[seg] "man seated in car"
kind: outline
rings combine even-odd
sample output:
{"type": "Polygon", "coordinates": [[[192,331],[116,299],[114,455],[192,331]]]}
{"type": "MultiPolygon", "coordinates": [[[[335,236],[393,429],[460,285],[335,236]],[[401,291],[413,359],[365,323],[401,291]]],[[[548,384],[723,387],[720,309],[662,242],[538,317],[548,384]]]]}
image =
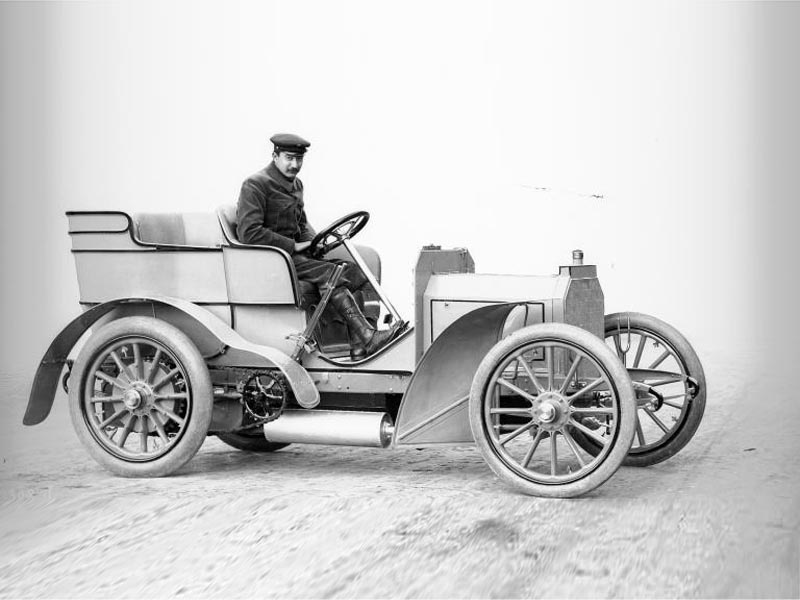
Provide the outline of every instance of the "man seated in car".
{"type": "MultiPolygon", "coordinates": [[[[263,169],[252,175],[243,182],[237,206],[237,236],[242,243],[274,246],[282,249],[291,255],[298,279],[314,284],[321,297],[326,293],[328,283],[337,263],[309,257],[307,251],[316,233],[308,222],[304,211],[303,184],[297,176],[302,167],[305,154],[311,143],[294,134],[276,134],[269,139],[273,144],[272,162],[263,169]]],[[[346,267],[332,293],[330,302],[345,320],[352,337],[362,344],[367,355],[374,354],[400,334],[404,324],[397,321],[390,329],[378,330],[371,326],[351,294],[367,284],[367,280],[359,268],[350,262],[346,267]]]]}

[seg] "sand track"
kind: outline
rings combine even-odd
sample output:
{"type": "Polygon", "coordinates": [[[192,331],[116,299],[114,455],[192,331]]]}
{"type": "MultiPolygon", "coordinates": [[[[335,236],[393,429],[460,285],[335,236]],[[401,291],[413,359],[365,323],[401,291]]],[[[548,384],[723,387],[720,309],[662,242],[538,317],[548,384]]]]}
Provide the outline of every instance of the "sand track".
{"type": "Polygon", "coordinates": [[[706,418],[693,442],[671,461],[646,469],[623,468],[597,492],[573,501],[532,498],[513,493],[497,481],[474,448],[380,450],[295,445],[269,456],[234,451],[212,437],[179,476],[154,481],[113,478],[94,463],[79,445],[70,427],[63,396],[48,421],[32,429],[20,426],[24,393],[10,385],[6,400],[15,420],[4,421],[0,505],[0,597],[528,597],[594,597],[799,596],[800,474],[797,437],[791,426],[800,416],[800,405],[778,383],[770,393],[747,385],[722,384],[710,394],[706,418]],[[753,419],[753,414],[777,414],[778,418],[753,419]]]}

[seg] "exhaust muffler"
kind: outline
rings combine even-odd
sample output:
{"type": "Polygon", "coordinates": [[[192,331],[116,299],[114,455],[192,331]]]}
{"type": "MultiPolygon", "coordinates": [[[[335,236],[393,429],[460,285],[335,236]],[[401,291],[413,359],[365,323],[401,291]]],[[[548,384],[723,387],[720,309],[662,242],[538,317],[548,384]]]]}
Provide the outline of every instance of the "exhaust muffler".
{"type": "Polygon", "coordinates": [[[352,411],[309,410],[285,410],[277,420],[266,423],[263,427],[265,436],[269,441],[279,443],[298,443],[378,447],[385,448],[390,444],[394,433],[394,426],[391,416],[387,413],[352,411]]]}

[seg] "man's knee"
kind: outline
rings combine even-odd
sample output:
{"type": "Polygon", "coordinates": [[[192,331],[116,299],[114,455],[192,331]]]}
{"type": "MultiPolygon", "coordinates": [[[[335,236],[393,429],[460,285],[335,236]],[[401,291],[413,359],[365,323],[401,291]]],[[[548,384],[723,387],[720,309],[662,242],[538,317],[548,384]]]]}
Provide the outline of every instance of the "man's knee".
{"type": "Polygon", "coordinates": [[[368,281],[359,267],[355,264],[350,262],[345,262],[346,266],[343,275],[343,279],[346,280],[348,289],[354,292],[362,289],[368,282],[368,281]]]}

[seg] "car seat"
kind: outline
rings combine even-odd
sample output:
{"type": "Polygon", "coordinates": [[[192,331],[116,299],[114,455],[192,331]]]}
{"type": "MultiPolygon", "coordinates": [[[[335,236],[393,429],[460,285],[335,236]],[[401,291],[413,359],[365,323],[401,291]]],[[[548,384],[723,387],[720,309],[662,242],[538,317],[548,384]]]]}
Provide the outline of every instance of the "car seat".
{"type": "MultiPolygon", "coordinates": [[[[316,341],[326,354],[333,356],[349,354],[350,343],[344,321],[330,305],[325,311],[315,332],[316,341]]],[[[236,232],[236,205],[221,205],[217,210],[218,219],[226,242],[233,246],[250,246],[239,241],[236,232]]],[[[354,294],[355,298],[366,318],[376,326],[380,313],[380,300],[376,292],[368,287],[354,294]]],[[[301,307],[310,315],[314,310],[321,299],[315,285],[305,281],[297,280],[293,265],[289,262],[292,275],[296,282],[301,307]]],[[[380,283],[381,265],[379,254],[372,247],[357,245],[356,247],[370,270],[380,283]]],[[[329,260],[352,260],[345,248],[341,246],[324,256],[329,260]]]]}

